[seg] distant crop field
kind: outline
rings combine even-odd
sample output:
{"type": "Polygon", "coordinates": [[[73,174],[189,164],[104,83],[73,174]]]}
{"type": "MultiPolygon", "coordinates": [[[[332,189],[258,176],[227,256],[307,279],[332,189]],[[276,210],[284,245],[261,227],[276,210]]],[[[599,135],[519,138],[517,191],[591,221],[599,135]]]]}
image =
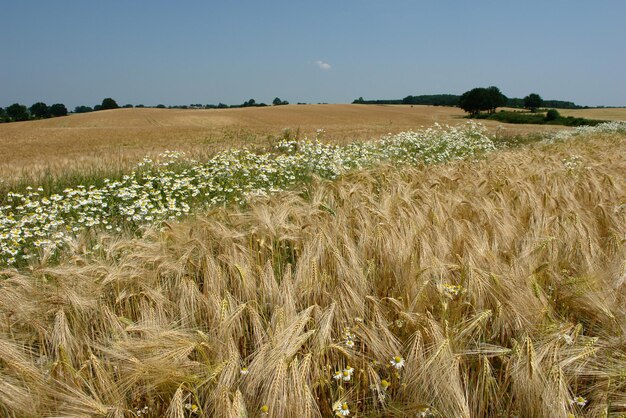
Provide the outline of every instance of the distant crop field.
{"type": "MultiPolygon", "coordinates": [[[[102,169],[107,170],[127,168],[146,156],[154,156],[166,150],[183,151],[195,156],[203,157],[233,146],[263,146],[268,144],[268,138],[281,137],[286,129],[300,136],[316,137],[322,129],[324,141],[343,143],[355,140],[375,139],[382,135],[431,126],[436,123],[456,125],[465,122],[463,111],[457,108],[428,106],[317,105],[291,105],[262,108],[196,110],[158,109],[118,109],[45,120],[4,124],[0,124],[0,176],[4,179],[37,175],[47,171],[55,173],[73,170],[84,172],[102,169]]],[[[523,133],[555,129],[528,125],[517,125],[504,128],[507,133],[523,133]]],[[[495,130],[499,123],[487,122],[485,126],[495,130]]]]}
{"type": "Polygon", "coordinates": [[[602,109],[578,109],[574,110],[558,109],[559,113],[564,116],[568,116],[585,118],[589,119],[610,120],[626,121],[626,108],[604,108],[602,109]]]}

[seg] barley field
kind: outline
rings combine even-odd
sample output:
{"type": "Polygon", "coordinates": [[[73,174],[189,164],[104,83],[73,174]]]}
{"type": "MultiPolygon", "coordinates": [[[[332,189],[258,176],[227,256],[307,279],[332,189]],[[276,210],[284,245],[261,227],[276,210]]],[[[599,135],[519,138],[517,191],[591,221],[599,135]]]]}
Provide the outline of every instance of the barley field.
{"type": "MultiPolygon", "coordinates": [[[[325,139],[336,143],[347,143],[357,140],[371,140],[387,134],[431,126],[435,123],[455,125],[465,123],[463,111],[457,108],[425,106],[314,105],[290,105],[261,108],[194,110],[160,109],[116,109],[36,121],[0,124],[0,177],[6,182],[14,183],[23,177],[32,182],[41,182],[45,176],[69,175],[76,177],[94,175],[114,175],[128,169],[147,156],[153,157],[168,150],[182,151],[201,159],[225,149],[244,146],[264,146],[278,138],[289,136],[315,138],[322,129],[325,139]]],[[[501,133],[512,135],[547,130],[529,125],[498,128],[501,133]]],[[[499,125],[487,120],[486,126],[495,132],[499,125]]]]}
{"type": "MultiPolygon", "coordinates": [[[[293,167],[326,168],[265,192],[244,193],[245,201],[227,201],[152,225],[139,222],[135,232],[83,227],[54,259],[44,252],[23,264],[0,271],[0,415],[9,417],[62,416],[71,417],[324,417],[328,416],[395,417],[626,417],[626,162],[626,128],[621,123],[562,132],[542,142],[497,148],[492,135],[480,129],[445,128],[435,135],[393,135],[378,145],[341,147],[293,140],[281,142],[282,152],[300,162],[293,167]],[[381,149],[393,149],[371,164],[359,164],[374,155],[381,149]]],[[[27,204],[35,213],[44,198],[31,195],[27,204]]]]}

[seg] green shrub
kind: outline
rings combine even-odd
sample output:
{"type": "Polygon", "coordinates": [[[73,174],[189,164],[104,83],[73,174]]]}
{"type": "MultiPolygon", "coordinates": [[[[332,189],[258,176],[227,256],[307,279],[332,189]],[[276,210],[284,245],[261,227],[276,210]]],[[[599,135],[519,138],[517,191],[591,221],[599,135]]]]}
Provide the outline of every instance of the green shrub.
{"type": "Polygon", "coordinates": [[[540,113],[502,111],[493,114],[481,113],[473,116],[473,118],[480,119],[494,120],[505,123],[520,124],[539,124],[562,125],[574,127],[581,126],[594,126],[606,122],[602,120],[595,120],[582,118],[568,117],[563,117],[554,109],[550,109],[545,116],[540,113]]]}
{"type": "Polygon", "coordinates": [[[545,119],[547,121],[553,121],[558,119],[562,117],[556,109],[550,109],[549,111],[548,109],[545,119]]]}

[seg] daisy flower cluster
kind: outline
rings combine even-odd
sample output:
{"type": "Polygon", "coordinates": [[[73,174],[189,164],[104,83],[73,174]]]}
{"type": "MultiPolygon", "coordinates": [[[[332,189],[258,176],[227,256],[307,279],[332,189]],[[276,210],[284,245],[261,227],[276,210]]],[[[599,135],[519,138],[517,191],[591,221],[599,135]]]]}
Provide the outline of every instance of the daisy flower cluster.
{"type": "Polygon", "coordinates": [[[440,288],[442,293],[447,297],[451,299],[453,299],[458,296],[463,294],[466,293],[466,289],[464,288],[460,285],[455,285],[444,283],[442,283],[440,288]]]}
{"type": "Polygon", "coordinates": [[[570,157],[562,160],[564,166],[567,171],[571,172],[576,170],[581,167],[581,166],[583,162],[582,157],[578,155],[574,155],[570,157]]]}
{"type": "Polygon", "coordinates": [[[350,381],[354,372],[354,368],[348,365],[345,369],[335,371],[333,378],[337,381],[350,381]]]}
{"type": "Polygon", "coordinates": [[[355,345],[355,336],[348,327],[345,331],[344,329],[343,338],[343,340],[346,346],[352,349],[355,345]]]}
{"type": "Polygon", "coordinates": [[[576,136],[603,133],[609,133],[626,134],[626,121],[611,121],[592,126],[579,126],[572,130],[564,130],[556,132],[545,141],[547,142],[555,142],[569,139],[576,136]]]}
{"type": "MultiPolygon", "coordinates": [[[[464,158],[496,148],[482,125],[470,122],[460,127],[436,126],[424,130],[388,135],[376,141],[337,145],[326,144],[317,140],[284,140],[267,153],[256,153],[247,149],[236,149],[220,152],[207,161],[200,162],[186,157],[182,152],[165,152],[155,159],[145,159],[131,172],[117,180],[104,179],[100,185],[78,185],[54,194],[46,193],[44,189],[29,187],[22,191],[0,196],[0,252],[0,265],[16,265],[43,253],[54,254],[76,235],[91,229],[118,231],[126,230],[133,231],[140,227],[181,218],[193,212],[230,203],[243,204],[252,196],[264,195],[291,188],[316,176],[333,180],[347,171],[372,166],[382,162],[402,165],[429,164],[464,158]]],[[[346,338],[346,344],[353,340],[346,338]]]]}

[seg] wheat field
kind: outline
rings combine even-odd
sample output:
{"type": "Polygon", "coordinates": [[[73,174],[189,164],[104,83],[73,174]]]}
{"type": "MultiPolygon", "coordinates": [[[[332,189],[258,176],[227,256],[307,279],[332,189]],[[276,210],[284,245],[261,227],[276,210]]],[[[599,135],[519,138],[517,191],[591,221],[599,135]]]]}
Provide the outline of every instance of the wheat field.
{"type": "MultiPolygon", "coordinates": [[[[463,111],[457,108],[428,106],[313,105],[290,105],[274,107],[200,110],[159,109],[116,109],[36,121],[0,124],[0,176],[7,182],[26,177],[33,182],[46,173],[56,175],[65,173],[110,172],[127,170],[146,156],[153,157],[167,150],[182,151],[201,159],[218,151],[231,147],[262,146],[276,138],[287,135],[314,138],[323,130],[323,137],[332,142],[341,143],[378,138],[383,135],[431,126],[435,123],[456,125],[465,123],[463,111]]],[[[503,127],[487,120],[485,125],[491,129],[510,135],[533,132],[553,131],[557,128],[521,125],[503,127]]]]}
{"type": "Polygon", "coordinates": [[[148,417],[316,417],[320,416],[413,417],[610,417],[626,415],[626,192],[624,183],[626,146],[624,135],[601,134],[495,152],[483,158],[414,168],[381,167],[347,174],[337,181],[315,181],[304,189],[256,199],[246,207],[221,209],[133,237],[99,234],[74,241],[72,250],[57,266],[41,261],[24,270],[3,270],[0,282],[0,413],[8,417],[61,416],[148,417]],[[99,241],[93,252],[86,239],[99,241]]]}

